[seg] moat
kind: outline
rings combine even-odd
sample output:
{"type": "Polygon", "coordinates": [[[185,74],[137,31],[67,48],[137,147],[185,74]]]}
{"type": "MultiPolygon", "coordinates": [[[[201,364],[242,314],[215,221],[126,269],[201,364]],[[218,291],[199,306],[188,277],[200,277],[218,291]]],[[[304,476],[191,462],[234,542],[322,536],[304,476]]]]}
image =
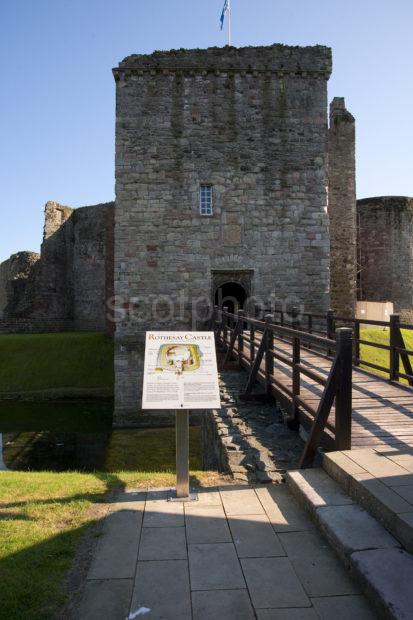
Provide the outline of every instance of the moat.
{"type": "MultiPolygon", "coordinates": [[[[174,460],[174,428],[147,429],[130,429],[112,430],[113,401],[109,400],[92,401],[34,402],[2,402],[0,414],[0,469],[27,471],[92,471],[139,470],[154,471],[159,470],[159,461],[154,455],[161,449],[165,457],[165,471],[173,469],[174,460]]],[[[191,457],[194,465],[199,466],[200,443],[199,438],[199,429],[192,427],[191,432],[191,457]]]]}

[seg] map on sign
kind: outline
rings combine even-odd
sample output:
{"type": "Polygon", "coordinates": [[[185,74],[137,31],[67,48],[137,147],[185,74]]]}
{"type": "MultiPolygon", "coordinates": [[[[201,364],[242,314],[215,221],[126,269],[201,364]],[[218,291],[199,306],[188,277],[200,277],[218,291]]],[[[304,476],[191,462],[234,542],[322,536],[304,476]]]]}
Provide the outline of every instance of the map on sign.
{"type": "Polygon", "coordinates": [[[220,408],[219,387],[214,336],[213,332],[180,332],[148,331],[146,337],[142,409],[205,409],[220,408]]]}

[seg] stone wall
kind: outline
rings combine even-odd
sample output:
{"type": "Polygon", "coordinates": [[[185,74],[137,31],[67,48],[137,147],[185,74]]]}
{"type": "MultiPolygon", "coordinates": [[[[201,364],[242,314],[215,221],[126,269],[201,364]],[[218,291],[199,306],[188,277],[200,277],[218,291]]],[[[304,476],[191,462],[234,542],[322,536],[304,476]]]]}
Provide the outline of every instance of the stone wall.
{"type": "MultiPolygon", "coordinates": [[[[106,303],[107,295],[114,287],[109,284],[113,277],[113,220],[114,202],[76,209],[71,209],[50,200],[45,206],[45,218],[43,238],[40,257],[34,254],[36,258],[23,279],[10,279],[8,267],[13,257],[0,265],[0,300],[4,307],[0,329],[3,333],[7,331],[27,332],[80,330],[103,331],[106,327],[106,303]]],[[[25,255],[34,256],[29,253],[20,253],[25,255]]]]}
{"type": "Polygon", "coordinates": [[[20,311],[21,300],[24,296],[27,286],[28,281],[32,273],[34,266],[40,258],[38,253],[24,251],[11,255],[10,258],[0,264],[0,320],[9,313],[20,311]]]}
{"type": "Polygon", "coordinates": [[[356,250],[356,188],[355,165],[355,118],[346,110],[344,98],[335,98],[330,107],[329,154],[328,176],[329,180],[328,199],[328,209],[330,225],[331,271],[330,287],[331,307],[338,315],[349,317],[355,317],[356,293],[357,289],[356,278],[357,271],[356,250]]]}
{"type": "Polygon", "coordinates": [[[357,201],[358,229],[358,246],[360,269],[358,286],[359,290],[359,299],[371,301],[391,301],[394,305],[394,311],[400,314],[403,321],[413,323],[413,198],[397,197],[385,197],[367,198],[357,201]]]}
{"type": "Polygon", "coordinates": [[[247,270],[251,273],[251,292],[264,298],[302,306],[307,311],[325,312],[329,304],[329,247],[327,213],[327,83],[331,70],[331,50],[320,46],[305,48],[276,45],[264,48],[214,48],[206,50],[180,50],[126,58],[114,71],[117,95],[116,142],[115,284],[115,292],[118,297],[115,362],[116,384],[116,418],[119,423],[134,423],[140,402],[143,338],[145,328],[191,328],[191,302],[202,298],[210,300],[214,289],[213,270],[227,271],[228,276],[247,270]],[[199,184],[212,185],[214,214],[211,218],[199,215],[199,184]]]}

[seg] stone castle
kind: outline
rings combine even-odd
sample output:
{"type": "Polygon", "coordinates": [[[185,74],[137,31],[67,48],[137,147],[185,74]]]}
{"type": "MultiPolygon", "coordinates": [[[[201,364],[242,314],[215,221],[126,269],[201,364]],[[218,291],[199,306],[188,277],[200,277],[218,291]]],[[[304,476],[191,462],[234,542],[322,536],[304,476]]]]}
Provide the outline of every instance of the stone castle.
{"type": "Polygon", "coordinates": [[[299,306],[307,312],[325,312],[330,306],[341,315],[354,316],[358,285],[360,298],[392,300],[396,308],[408,313],[413,305],[413,292],[408,286],[398,291],[391,276],[401,263],[412,265],[411,251],[412,201],[408,199],[367,199],[356,203],[355,170],[355,121],[340,97],[333,100],[328,121],[327,83],[332,69],[331,49],[322,46],[298,47],[275,45],[267,47],[213,48],[202,50],[177,50],[128,57],[113,70],[116,83],[116,207],[111,203],[72,210],[52,202],[46,204],[44,237],[40,256],[21,252],[0,265],[0,328],[5,331],[115,328],[116,424],[135,423],[140,400],[145,329],[193,328],[194,309],[204,308],[230,294],[241,306],[248,297],[275,306],[299,306]],[[382,261],[381,284],[372,266],[382,261]]]}

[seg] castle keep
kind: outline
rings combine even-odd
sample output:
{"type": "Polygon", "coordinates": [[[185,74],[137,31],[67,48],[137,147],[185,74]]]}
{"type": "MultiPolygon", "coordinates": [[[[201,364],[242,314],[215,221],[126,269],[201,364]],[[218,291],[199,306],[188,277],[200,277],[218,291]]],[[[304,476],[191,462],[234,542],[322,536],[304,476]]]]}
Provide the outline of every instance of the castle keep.
{"type": "Polygon", "coordinates": [[[115,332],[116,414],[119,424],[136,414],[141,389],[143,338],[145,328],[190,328],[192,304],[215,298],[220,286],[224,295],[231,291],[242,300],[248,295],[304,307],[308,311],[326,312],[329,305],[329,240],[327,214],[328,152],[327,85],[331,70],[331,49],[319,46],[304,48],[276,45],[269,47],[170,51],[126,58],[114,71],[116,83],[116,199],[115,222],[115,293],[123,313],[115,332]]]}

